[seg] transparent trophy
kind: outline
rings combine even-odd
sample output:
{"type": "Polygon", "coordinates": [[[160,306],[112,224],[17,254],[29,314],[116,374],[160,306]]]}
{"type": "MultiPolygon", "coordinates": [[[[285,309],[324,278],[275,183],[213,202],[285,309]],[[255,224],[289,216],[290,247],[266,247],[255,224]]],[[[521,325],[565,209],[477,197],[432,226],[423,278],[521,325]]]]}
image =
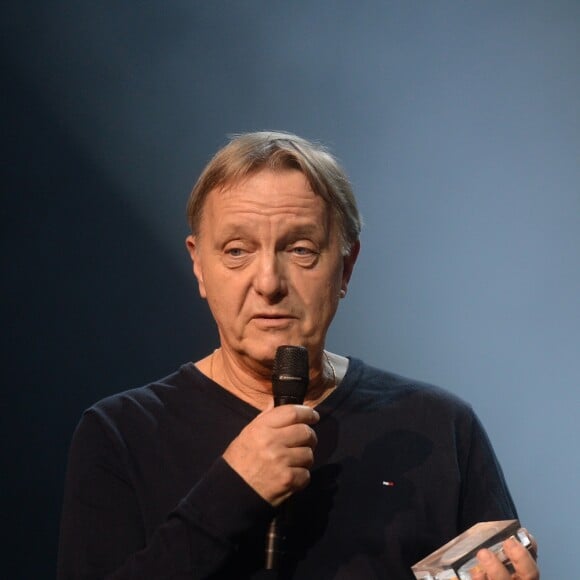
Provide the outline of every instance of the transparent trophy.
{"type": "Polygon", "coordinates": [[[502,542],[512,536],[530,551],[531,545],[531,540],[525,529],[521,528],[518,520],[504,520],[478,523],[412,566],[412,570],[417,580],[472,580],[472,574],[478,563],[476,555],[480,549],[486,548],[492,551],[509,570],[513,573],[513,568],[503,549],[502,542]]]}

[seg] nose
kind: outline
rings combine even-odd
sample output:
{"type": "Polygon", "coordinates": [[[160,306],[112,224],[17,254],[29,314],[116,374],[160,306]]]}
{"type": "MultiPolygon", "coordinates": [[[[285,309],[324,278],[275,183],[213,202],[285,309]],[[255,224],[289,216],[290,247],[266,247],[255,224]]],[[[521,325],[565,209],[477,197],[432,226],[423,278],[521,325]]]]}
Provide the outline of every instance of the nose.
{"type": "Polygon", "coordinates": [[[281,299],[287,293],[287,285],[283,261],[276,252],[262,254],[257,261],[254,279],[254,288],[257,293],[265,298],[270,302],[275,302],[281,299]]]}

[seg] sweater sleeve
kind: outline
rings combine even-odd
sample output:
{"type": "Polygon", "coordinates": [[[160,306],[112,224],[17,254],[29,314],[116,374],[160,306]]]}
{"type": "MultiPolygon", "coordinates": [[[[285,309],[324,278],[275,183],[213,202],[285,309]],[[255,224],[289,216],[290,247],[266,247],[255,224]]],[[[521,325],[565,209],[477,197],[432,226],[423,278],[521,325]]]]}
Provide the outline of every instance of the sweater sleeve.
{"type": "Polygon", "coordinates": [[[207,578],[225,566],[246,531],[262,522],[266,524],[273,515],[273,508],[240,478],[222,458],[218,458],[147,540],[138,500],[127,467],[127,458],[94,414],[86,412],[74,434],[70,450],[61,523],[58,570],[58,580],[111,580],[196,579],[207,578]]]}
{"type": "Polygon", "coordinates": [[[518,518],[517,512],[504,477],[502,470],[487,434],[477,416],[472,411],[469,415],[470,422],[466,429],[463,448],[465,452],[461,467],[461,474],[462,484],[460,502],[460,516],[459,527],[462,531],[479,522],[518,518]]]}

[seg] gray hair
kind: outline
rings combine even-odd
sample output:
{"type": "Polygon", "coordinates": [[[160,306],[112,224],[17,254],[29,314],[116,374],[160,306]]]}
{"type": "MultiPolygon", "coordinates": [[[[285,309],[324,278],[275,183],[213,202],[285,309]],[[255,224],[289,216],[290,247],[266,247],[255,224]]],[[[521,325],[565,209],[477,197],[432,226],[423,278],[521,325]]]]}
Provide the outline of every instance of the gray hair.
{"type": "Polygon", "coordinates": [[[262,169],[297,169],[305,175],[313,191],[324,199],[332,209],[339,225],[343,254],[348,254],[360,235],[362,221],[348,177],[336,159],[324,147],[292,134],[283,132],[255,132],[233,136],[228,144],[218,151],[202,172],[190,195],[187,205],[187,214],[189,225],[194,235],[198,233],[205,201],[208,195],[212,190],[230,185],[262,169]]]}

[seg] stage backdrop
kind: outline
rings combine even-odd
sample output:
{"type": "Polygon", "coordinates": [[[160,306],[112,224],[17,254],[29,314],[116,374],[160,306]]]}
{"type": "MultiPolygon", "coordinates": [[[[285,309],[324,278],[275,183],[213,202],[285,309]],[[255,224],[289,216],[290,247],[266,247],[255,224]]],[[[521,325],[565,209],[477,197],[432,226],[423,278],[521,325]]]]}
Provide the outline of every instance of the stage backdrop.
{"type": "Polygon", "coordinates": [[[216,346],[215,330],[194,285],[184,248],[186,196],[201,168],[228,134],[257,129],[284,129],[324,142],[341,158],[354,184],[365,220],[360,261],[329,340],[329,347],[394,371],[439,384],[471,402],[488,428],[524,522],[538,538],[544,578],[566,578],[576,569],[580,430],[577,418],[580,339],[580,5],[576,0],[543,2],[303,1],[89,3],[68,1],[3,2],[0,48],[3,70],[2,268],[3,390],[2,432],[3,574],[6,578],[53,578],[67,446],[82,410],[99,398],[167,374],[183,361],[197,359],[216,346]]]}

